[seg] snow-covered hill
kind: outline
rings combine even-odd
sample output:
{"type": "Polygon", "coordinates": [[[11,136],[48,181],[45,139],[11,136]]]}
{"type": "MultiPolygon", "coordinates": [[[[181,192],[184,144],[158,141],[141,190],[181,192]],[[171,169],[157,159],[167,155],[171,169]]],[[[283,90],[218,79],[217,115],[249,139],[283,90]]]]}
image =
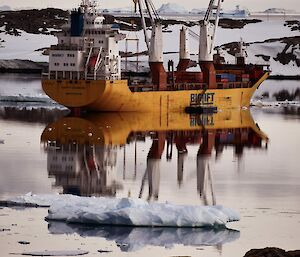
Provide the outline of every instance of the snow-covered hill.
{"type": "Polygon", "coordinates": [[[194,8],[189,12],[192,14],[205,14],[206,10],[206,8],[194,8]]]}
{"type": "MultiPolygon", "coordinates": [[[[272,71],[272,75],[277,75],[294,76],[300,74],[300,37],[287,37],[285,38],[271,39],[260,42],[247,42],[247,62],[255,64],[269,64],[272,71]]],[[[223,45],[221,48],[226,59],[229,60],[234,61],[234,52],[237,51],[237,42],[234,42],[223,45]]]]}
{"type": "Polygon", "coordinates": [[[288,14],[297,13],[293,10],[289,10],[282,8],[270,8],[264,11],[263,12],[263,13],[268,14],[286,14],[290,13],[288,14]]]}
{"type": "Polygon", "coordinates": [[[2,5],[4,6],[0,6],[0,11],[10,11],[11,9],[11,7],[7,5],[2,5]]]}
{"type": "Polygon", "coordinates": [[[128,13],[132,13],[134,9],[133,8],[132,6],[128,6],[128,7],[119,8],[103,9],[99,11],[102,11],[104,13],[125,13],[123,14],[128,13]]]}
{"type": "MultiPolygon", "coordinates": [[[[300,75],[300,65],[299,33],[300,25],[298,21],[293,20],[287,21],[283,18],[281,19],[277,17],[266,19],[258,23],[248,19],[246,23],[241,26],[236,26],[236,22],[245,21],[240,19],[227,19],[227,26],[221,26],[222,20],[217,32],[216,45],[219,46],[232,42],[239,42],[241,37],[248,45],[248,61],[254,63],[269,62],[274,75],[300,75]]],[[[44,55],[44,49],[57,42],[57,38],[49,33],[54,29],[58,27],[58,23],[66,22],[62,12],[59,17],[53,13],[57,10],[51,9],[51,15],[40,23],[34,23],[32,27],[24,22],[13,23],[16,19],[12,16],[3,17],[0,23],[0,55],[0,59],[24,59],[42,62],[48,61],[48,56],[44,55]],[[42,23],[46,21],[46,25],[42,23]]],[[[176,64],[178,60],[179,42],[179,32],[182,26],[179,21],[164,21],[165,31],[170,33],[163,33],[164,39],[165,64],[171,58],[176,64]]],[[[140,39],[139,52],[146,52],[146,47],[142,30],[134,32],[128,32],[128,26],[121,26],[123,32],[131,37],[136,36],[140,39]]],[[[198,55],[197,57],[199,47],[198,42],[191,38],[190,41],[190,51],[192,55],[192,59],[197,63],[198,55]]],[[[181,22],[189,27],[193,31],[199,35],[199,27],[195,22],[181,22]]],[[[183,7],[179,7],[173,8],[175,5],[167,5],[161,10],[168,11],[173,10],[182,11],[183,7]]],[[[226,56],[228,61],[234,61],[234,57],[228,53],[228,49],[224,48],[223,51],[226,56]]],[[[145,67],[148,65],[148,57],[145,55],[139,58],[145,67]]],[[[125,51],[125,41],[120,42],[120,51],[125,51]]],[[[135,45],[131,45],[129,51],[135,53],[136,49],[135,45]]],[[[108,19],[113,22],[115,17],[108,15],[108,19]]],[[[136,61],[133,56],[129,61],[136,61]]],[[[42,11],[36,11],[37,16],[42,11]]],[[[137,21],[136,28],[140,27],[137,21]]],[[[129,26],[131,30],[135,27],[129,26]]],[[[19,15],[26,15],[20,12],[19,15]]],[[[120,16],[116,19],[120,20],[120,16]]]]}

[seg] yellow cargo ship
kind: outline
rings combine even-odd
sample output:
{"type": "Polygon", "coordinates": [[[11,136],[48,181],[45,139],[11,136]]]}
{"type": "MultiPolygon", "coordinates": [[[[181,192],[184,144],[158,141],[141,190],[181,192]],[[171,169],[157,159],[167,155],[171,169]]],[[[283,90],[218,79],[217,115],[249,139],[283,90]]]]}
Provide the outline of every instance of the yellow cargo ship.
{"type": "Polygon", "coordinates": [[[251,98],[254,92],[269,75],[269,71],[264,69],[263,65],[245,65],[245,51],[241,43],[240,50],[236,55],[236,64],[228,65],[219,54],[213,55],[212,51],[214,44],[215,31],[208,33],[213,33],[208,42],[204,42],[206,38],[207,29],[212,27],[215,29],[218,25],[218,14],[215,23],[209,23],[213,13],[213,2],[212,0],[203,25],[200,25],[203,37],[200,41],[199,64],[202,72],[187,72],[190,62],[190,57],[187,42],[187,28],[182,28],[180,32],[180,59],[176,71],[174,71],[173,62],[169,60],[167,73],[164,69],[162,47],[162,26],[160,21],[152,20],[152,38],[145,41],[149,43],[149,64],[152,81],[150,82],[145,78],[138,80],[126,80],[121,72],[121,57],[119,53],[118,43],[125,37],[115,24],[105,24],[103,16],[96,11],[95,5],[88,0],[84,0],[78,10],[72,12],[69,23],[62,27],[62,31],[57,33],[58,44],[51,46],[49,60],[49,73],[44,75],[42,81],[42,87],[48,96],[60,104],[75,110],[101,111],[150,112],[181,112],[189,109],[197,109],[214,111],[221,109],[249,107],[251,98]]]}
{"type": "Polygon", "coordinates": [[[252,87],[248,88],[209,89],[207,90],[188,90],[164,91],[132,92],[128,86],[127,80],[116,80],[112,81],[98,80],[93,80],[89,81],[83,80],[74,81],[70,80],[43,80],[43,90],[53,99],[59,103],[67,107],[72,108],[76,107],[94,111],[129,111],[148,112],[152,111],[157,112],[181,112],[190,106],[195,106],[216,107],[220,109],[236,108],[249,107],[252,95],[262,82],[268,77],[269,73],[267,71],[252,87]]]}

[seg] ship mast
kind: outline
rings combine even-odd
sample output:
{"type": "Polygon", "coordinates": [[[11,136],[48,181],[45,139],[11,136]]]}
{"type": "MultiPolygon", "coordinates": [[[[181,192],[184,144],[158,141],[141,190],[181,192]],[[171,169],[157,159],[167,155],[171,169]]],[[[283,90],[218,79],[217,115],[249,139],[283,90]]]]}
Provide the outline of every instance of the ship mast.
{"type": "Polygon", "coordinates": [[[149,53],[149,64],[151,72],[153,84],[157,86],[157,90],[165,90],[167,83],[167,75],[163,65],[163,44],[162,25],[161,20],[155,7],[151,0],[138,0],[139,11],[141,16],[141,21],[144,33],[145,42],[149,53]],[[147,27],[144,12],[144,5],[146,9],[151,23],[152,30],[151,39],[147,32],[147,27]]]}
{"type": "Polygon", "coordinates": [[[204,18],[200,23],[200,31],[199,54],[199,64],[203,73],[204,77],[204,82],[208,84],[208,88],[216,88],[216,73],[215,68],[213,62],[213,53],[215,42],[216,30],[218,26],[221,7],[221,3],[225,0],[210,0],[210,2],[204,18]]]}

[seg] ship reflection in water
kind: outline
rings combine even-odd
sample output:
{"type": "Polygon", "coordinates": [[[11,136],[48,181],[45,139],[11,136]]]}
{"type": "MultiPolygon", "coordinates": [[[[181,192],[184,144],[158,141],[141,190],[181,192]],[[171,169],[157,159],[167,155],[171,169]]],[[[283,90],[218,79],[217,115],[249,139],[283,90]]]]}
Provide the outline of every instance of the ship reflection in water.
{"type": "MultiPolygon", "coordinates": [[[[84,117],[65,117],[47,126],[41,137],[47,156],[48,172],[50,176],[55,178],[55,186],[62,187],[64,193],[74,194],[84,196],[115,196],[118,190],[123,190],[122,181],[126,180],[126,158],[132,157],[126,154],[126,145],[135,143],[134,156],[134,179],[137,175],[137,155],[136,142],[151,140],[151,144],[145,157],[146,168],[142,177],[139,192],[139,198],[144,196],[145,187],[149,187],[146,198],[150,200],[159,198],[160,172],[160,162],[165,151],[167,160],[172,160],[175,150],[177,154],[177,180],[179,188],[183,184],[184,163],[188,155],[187,145],[199,146],[196,159],[197,174],[197,189],[205,204],[209,203],[206,198],[206,192],[210,189],[212,194],[211,170],[208,164],[214,150],[217,159],[222,153],[224,147],[231,146],[235,148],[235,154],[238,158],[242,156],[244,148],[263,148],[263,142],[267,143],[267,137],[254,122],[249,111],[228,110],[214,114],[193,115],[174,113],[163,116],[135,113],[110,113],[93,115],[84,117]],[[121,148],[123,152],[123,179],[117,178],[117,156],[121,148]]],[[[214,196],[211,203],[215,204],[214,196]]]]}
{"type": "MultiPolygon", "coordinates": [[[[63,193],[74,194],[84,196],[116,196],[118,192],[124,191],[124,184],[128,181],[137,185],[138,189],[134,195],[128,190],[128,196],[154,200],[159,198],[161,179],[161,163],[165,153],[167,162],[177,158],[177,187],[182,187],[184,183],[184,172],[185,162],[190,162],[188,150],[190,146],[196,147],[196,175],[197,191],[204,204],[216,204],[216,199],[213,188],[212,172],[210,168],[210,160],[215,152],[216,160],[220,157],[225,147],[229,146],[234,147],[236,157],[241,158],[244,148],[266,148],[268,139],[254,122],[249,111],[228,110],[212,114],[190,115],[182,113],[170,113],[165,115],[133,113],[114,113],[96,114],[83,117],[65,117],[47,126],[42,134],[41,139],[47,154],[48,175],[55,178],[55,186],[63,189],[63,193]],[[138,157],[144,153],[136,148],[141,142],[146,146],[144,154],[145,169],[138,168],[138,157]],[[132,166],[130,170],[133,175],[129,178],[126,167],[132,166]],[[134,164],[128,166],[127,161],[134,164]],[[131,151],[127,152],[130,145],[131,151]]],[[[215,245],[220,251],[224,243],[236,240],[239,236],[239,231],[231,230],[224,228],[220,230],[204,229],[128,228],[89,227],[76,225],[66,225],[58,223],[49,223],[49,231],[54,234],[67,233],[77,233],[83,236],[97,236],[116,241],[120,245],[121,251],[132,251],[148,245],[160,246],[159,241],[164,245],[182,244],[194,246],[199,245],[215,245]],[[161,240],[163,238],[168,238],[168,242],[161,240]]]]}

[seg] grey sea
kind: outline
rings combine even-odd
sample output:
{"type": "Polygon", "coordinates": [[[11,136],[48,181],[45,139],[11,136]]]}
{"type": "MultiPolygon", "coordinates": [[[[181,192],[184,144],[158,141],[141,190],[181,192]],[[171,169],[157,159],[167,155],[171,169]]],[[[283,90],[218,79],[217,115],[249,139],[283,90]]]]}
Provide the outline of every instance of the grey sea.
{"type": "Polygon", "coordinates": [[[299,81],[283,81],[267,80],[257,91],[252,102],[257,104],[248,110],[220,112],[216,114],[196,115],[181,114],[180,119],[168,118],[167,128],[159,125],[159,116],[150,118],[146,115],[130,114],[94,114],[81,117],[71,117],[67,110],[48,99],[41,90],[39,77],[32,75],[21,76],[13,75],[0,75],[0,199],[5,200],[28,193],[37,194],[72,194],[91,197],[129,197],[154,202],[195,205],[222,205],[240,212],[241,221],[230,223],[224,228],[215,229],[205,228],[144,228],[80,225],[46,221],[48,208],[0,207],[0,239],[1,257],[34,252],[46,253],[63,256],[81,254],[88,256],[207,256],[242,257],[250,249],[274,246],[288,250],[299,249],[300,227],[300,171],[299,167],[300,123],[300,109],[299,98],[294,94],[300,86],[299,81]],[[294,98],[288,101],[278,101],[284,88],[294,98]]]}

